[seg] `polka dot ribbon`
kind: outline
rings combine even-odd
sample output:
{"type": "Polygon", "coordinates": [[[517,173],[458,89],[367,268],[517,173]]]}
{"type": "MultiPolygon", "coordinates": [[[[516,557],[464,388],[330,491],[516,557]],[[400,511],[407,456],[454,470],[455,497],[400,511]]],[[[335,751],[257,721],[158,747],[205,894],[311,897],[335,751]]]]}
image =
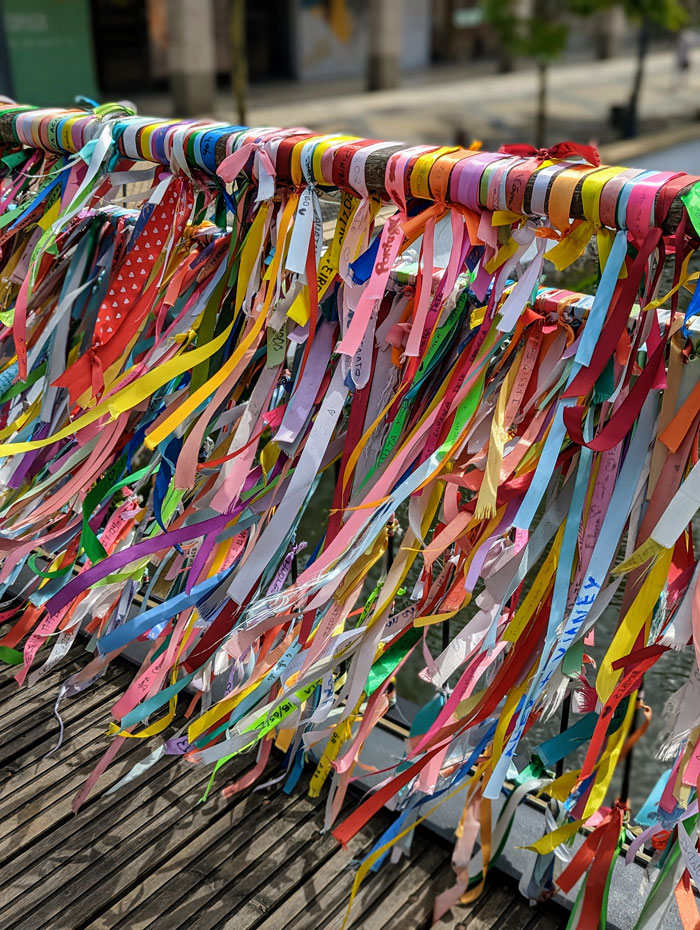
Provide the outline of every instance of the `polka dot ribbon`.
{"type": "Polygon", "coordinates": [[[144,292],[154,267],[170,241],[178,242],[182,235],[192,209],[193,199],[190,182],[178,176],[168,187],[159,203],[149,203],[144,209],[145,222],[136,226],[132,240],[123,260],[117,268],[106,296],[100,307],[95,325],[93,347],[105,345],[123,324],[132,309],[144,292]]]}

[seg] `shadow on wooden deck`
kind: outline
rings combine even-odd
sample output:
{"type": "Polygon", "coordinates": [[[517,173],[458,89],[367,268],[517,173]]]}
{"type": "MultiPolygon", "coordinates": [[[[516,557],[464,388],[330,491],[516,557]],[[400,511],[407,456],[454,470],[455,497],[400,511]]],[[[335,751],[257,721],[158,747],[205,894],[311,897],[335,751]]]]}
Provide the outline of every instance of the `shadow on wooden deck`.
{"type": "MultiPolygon", "coordinates": [[[[76,817],[71,810],[72,799],[109,744],[105,736],[110,707],[132,676],[134,668],[115,662],[103,680],[83,695],[61,705],[67,735],[59,752],[47,756],[59,733],[52,707],[59,682],[81,665],[82,644],[31,691],[17,689],[10,668],[0,671],[0,880],[3,930],[141,930],[340,930],[354,875],[351,860],[361,858],[392,817],[384,812],[342,850],[332,836],[320,834],[325,799],[308,799],[303,782],[289,797],[277,787],[223,798],[219,789],[250,766],[250,756],[228,764],[206,804],[198,804],[211,771],[167,757],[116,794],[105,794],[146,752],[141,740],[130,740],[76,817]]],[[[409,856],[367,877],[354,903],[348,926],[354,930],[410,930],[429,926],[434,895],[452,882],[449,849],[424,829],[418,827],[409,856]]],[[[531,909],[508,878],[492,873],[485,892],[473,905],[456,908],[436,926],[441,930],[554,930],[565,925],[565,913],[554,904],[531,909]]]]}

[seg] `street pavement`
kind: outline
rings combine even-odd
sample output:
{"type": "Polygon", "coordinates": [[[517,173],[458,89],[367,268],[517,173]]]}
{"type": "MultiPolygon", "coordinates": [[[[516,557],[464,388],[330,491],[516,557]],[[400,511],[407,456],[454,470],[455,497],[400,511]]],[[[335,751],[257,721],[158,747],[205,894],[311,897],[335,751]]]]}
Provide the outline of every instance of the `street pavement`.
{"type": "MultiPolygon", "coordinates": [[[[325,132],[335,132],[413,143],[466,144],[479,138],[487,150],[506,142],[532,141],[537,91],[537,73],[529,67],[506,74],[495,74],[482,62],[476,69],[467,65],[405,75],[402,88],[366,94],[357,82],[325,82],[323,86],[292,83],[252,86],[247,124],[289,127],[298,125],[325,132]]],[[[550,69],[548,95],[549,143],[567,138],[610,144],[620,135],[609,123],[610,107],[627,102],[636,62],[629,56],[603,61],[589,60],[557,65],[550,69]]],[[[700,48],[691,52],[691,68],[679,77],[673,51],[655,51],[648,56],[640,106],[640,133],[661,133],[672,129],[686,135],[700,135],[700,48]]],[[[167,95],[151,95],[136,99],[140,113],[164,117],[172,115],[167,95]]],[[[214,113],[204,115],[235,123],[233,102],[227,93],[219,93],[214,113]]]]}

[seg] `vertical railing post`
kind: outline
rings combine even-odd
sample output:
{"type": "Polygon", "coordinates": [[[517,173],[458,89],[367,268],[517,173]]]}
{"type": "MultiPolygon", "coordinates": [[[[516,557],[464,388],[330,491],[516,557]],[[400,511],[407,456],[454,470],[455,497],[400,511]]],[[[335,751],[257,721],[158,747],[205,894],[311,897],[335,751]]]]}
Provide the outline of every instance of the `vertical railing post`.
{"type": "Polygon", "coordinates": [[[442,623],[442,651],[444,652],[447,648],[449,644],[450,640],[450,619],[445,619],[442,623]]]}
{"type": "MultiPolygon", "coordinates": [[[[629,800],[631,777],[633,754],[633,746],[630,746],[624,760],[619,801],[624,804],[629,804],[629,800]]],[[[637,727],[639,702],[642,698],[642,690],[640,686],[637,696],[629,732],[628,736],[635,732],[637,727]]]]}
{"type": "MultiPolygon", "coordinates": [[[[565,697],[561,707],[560,726],[559,733],[563,733],[567,728],[568,730],[571,705],[571,695],[569,692],[565,697]]],[[[564,757],[556,762],[555,773],[557,778],[563,775],[564,757]]]]}
{"type": "Polygon", "coordinates": [[[386,571],[388,572],[391,568],[394,558],[394,536],[396,528],[396,521],[393,513],[387,524],[387,538],[386,561],[386,571]]]}

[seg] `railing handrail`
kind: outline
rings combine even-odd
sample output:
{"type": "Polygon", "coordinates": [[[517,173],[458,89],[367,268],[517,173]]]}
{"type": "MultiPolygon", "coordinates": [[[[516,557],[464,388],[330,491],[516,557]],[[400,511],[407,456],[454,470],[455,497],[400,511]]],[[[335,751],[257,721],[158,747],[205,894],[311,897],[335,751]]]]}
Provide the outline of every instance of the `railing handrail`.
{"type": "MultiPolygon", "coordinates": [[[[582,188],[588,175],[598,171],[605,190],[619,203],[623,191],[644,189],[651,223],[672,234],[686,212],[682,197],[700,178],[680,171],[660,179],[661,172],[651,173],[558,158],[557,146],[522,157],[505,152],[478,152],[456,146],[441,149],[441,192],[435,183],[432,170],[427,170],[421,182],[421,198],[469,207],[470,199],[476,209],[507,210],[529,218],[548,217],[551,194],[561,168],[578,170],[582,177],[566,188],[569,217],[616,229],[622,227],[619,218],[588,216],[582,188]],[[507,171],[500,171],[497,186],[486,172],[499,160],[507,171]],[[455,184],[455,169],[469,175],[469,184],[455,184]],[[544,166],[557,163],[553,171],[540,173],[544,166]],[[483,202],[485,189],[490,203],[483,202]]],[[[207,170],[213,175],[220,164],[243,142],[254,142],[262,134],[283,136],[293,144],[276,147],[273,153],[277,177],[291,181],[290,161],[295,142],[329,139],[310,130],[289,130],[228,126],[219,122],[196,120],[162,120],[134,115],[120,107],[105,105],[102,115],[80,110],[43,109],[26,106],[0,106],[0,144],[33,146],[60,154],[76,154],[85,143],[98,137],[107,124],[111,127],[113,140],[122,157],[169,166],[176,139],[178,158],[184,158],[189,168],[207,170]]],[[[386,176],[392,155],[405,158],[404,183],[406,194],[411,194],[412,172],[421,150],[435,152],[438,146],[411,147],[389,142],[381,146],[373,145],[363,161],[363,177],[368,193],[387,196],[386,176]]],[[[345,139],[334,146],[332,159],[345,169],[341,176],[334,172],[332,186],[355,192],[347,176],[352,156],[375,140],[345,139]]],[[[330,184],[320,168],[320,159],[308,160],[309,179],[320,186],[330,184]]]]}

